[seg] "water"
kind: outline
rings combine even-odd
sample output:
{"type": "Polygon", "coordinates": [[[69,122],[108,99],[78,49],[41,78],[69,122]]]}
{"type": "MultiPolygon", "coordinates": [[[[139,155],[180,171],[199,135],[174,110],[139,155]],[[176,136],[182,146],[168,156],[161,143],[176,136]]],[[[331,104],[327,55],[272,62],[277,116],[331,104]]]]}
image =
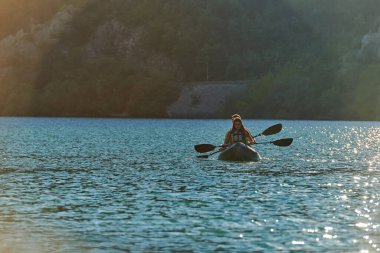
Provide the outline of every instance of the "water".
{"type": "Polygon", "coordinates": [[[218,161],[217,155],[204,159],[197,158],[192,146],[201,143],[221,144],[225,133],[230,126],[230,120],[159,120],[137,119],[71,119],[39,118],[0,118],[0,252],[211,252],[215,251],[236,252],[344,252],[380,252],[380,122],[337,122],[245,120],[245,124],[254,135],[277,123],[283,123],[284,130],[277,135],[257,138],[261,142],[288,137],[296,138],[291,146],[282,148],[267,144],[255,146],[263,158],[259,163],[239,163],[218,161]]]}

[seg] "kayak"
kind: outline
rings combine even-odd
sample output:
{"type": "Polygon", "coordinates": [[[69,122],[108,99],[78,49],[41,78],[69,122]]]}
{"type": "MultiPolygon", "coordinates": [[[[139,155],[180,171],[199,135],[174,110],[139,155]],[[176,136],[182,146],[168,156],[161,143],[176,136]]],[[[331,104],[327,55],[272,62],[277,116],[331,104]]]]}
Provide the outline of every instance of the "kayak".
{"type": "Polygon", "coordinates": [[[238,142],[228,146],[226,149],[221,152],[218,158],[219,160],[228,161],[253,161],[258,162],[261,158],[259,154],[259,153],[249,146],[243,143],[239,142],[238,142]]]}

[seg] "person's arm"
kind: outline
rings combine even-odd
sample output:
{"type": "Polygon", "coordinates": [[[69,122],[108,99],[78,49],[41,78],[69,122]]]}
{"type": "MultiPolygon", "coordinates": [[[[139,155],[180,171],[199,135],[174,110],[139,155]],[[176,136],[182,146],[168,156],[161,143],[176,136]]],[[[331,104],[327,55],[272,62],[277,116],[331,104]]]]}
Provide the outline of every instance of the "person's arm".
{"type": "Polygon", "coordinates": [[[230,143],[231,131],[228,131],[225,137],[224,144],[222,145],[228,145],[230,143]]]}
{"type": "Polygon", "coordinates": [[[248,130],[245,130],[245,135],[248,141],[248,144],[251,144],[256,143],[255,137],[254,139],[253,137],[248,130]]]}

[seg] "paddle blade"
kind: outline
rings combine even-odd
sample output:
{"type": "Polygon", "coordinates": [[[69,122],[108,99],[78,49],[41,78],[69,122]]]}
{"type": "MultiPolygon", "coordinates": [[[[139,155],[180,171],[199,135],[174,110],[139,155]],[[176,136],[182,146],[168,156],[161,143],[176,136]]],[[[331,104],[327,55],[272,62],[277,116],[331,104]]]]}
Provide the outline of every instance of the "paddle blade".
{"type": "Polygon", "coordinates": [[[268,135],[272,135],[278,133],[282,130],[282,124],[280,123],[275,125],[274,125],[266,129],[261,135],[268,136],[268,135]]]}
{"type": "Polygon", "coordinates": [[[284,147],[291,145],[293,141],[293,138],[284,138],[286,139],[275,140],[277,141],[272,141],[271,143],[277,146],[284,147]]]}
{"type": "Polygon", "coordinates": [[[201,156],[197,156],[197,158],[208,158],[210,156],[208,155],[199,155],[201,156]]]}
{"type": "Polygon", "coordinates": [[[208,152],[213,150],[217,147],[215,145],[209,144],[197,144],[199,145],[195,145],[194,148],[197,152],[202,153],[208,152]]]}

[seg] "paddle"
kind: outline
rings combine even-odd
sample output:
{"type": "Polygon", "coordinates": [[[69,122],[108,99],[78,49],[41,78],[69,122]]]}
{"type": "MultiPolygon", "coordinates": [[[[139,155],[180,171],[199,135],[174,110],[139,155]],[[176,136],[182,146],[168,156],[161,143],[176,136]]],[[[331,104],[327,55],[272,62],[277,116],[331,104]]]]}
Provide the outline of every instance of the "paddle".
{"type": "MultiPolygon", "coordinates": [[[[283,138],[285,139],[281,139],[273,141],[257,143],[252,143],[253,145],[260,144],[271,144],[282,147],[290,146],[292,144],[293,140],[293,138],[283,138]]],[[[212,155],[213,155],[222,151],[224,149],[220,149],[212,153],[207,155],[202,155],[196,157],[198,158],[207,158],[212,155]]],[[[205,145],[212,145],[210,144],[202,144],[205,145]]],[[[214,149],[216,147],[215,145],[214,149]]]]}
{"type": "Polygon", "coordinates": [[[273,144],[277,146],[284,147],[291,145],[293,141],[293,138],[283,138],[285,139],[281,139],[273,141],[257,143],[252,143],[255,144],[273,144]]]}
{"type": "MultiPolygon", "coordinates": [[[[279,123],[268,128],[261,133],[251,137],[254,138],[260,136],[266,136],[275,134],[281,131],[282,129],[282,124],[279,123]]],[[[210,144],[197,144],[199,145],[195,145],[194,147],[197,152],[202,153],[208,152],[213,150],[217,147],[224,147],[227,145],[221,145],[217,146],[210,144]]]]}
{"type": "Polygon", "coordinates": [[[279,133],[282,129],[282,124],[280,123],[275,125],[274,125],[270,127],[265,130],[260,134],[254,136],[250,136],[253,138],[261,136],[266,136],[275,134],[279,133]]]}
{"type": "MultiPolygon", "coordinates": [[[[213,150],[218,147],[222,147],[225,145],[214,146],[216,145],[208,144],[197,144],[199,145],[195,145],[194,147],[197,152],[202,153],[208,152],[213,150]]],[[[227,146],[226,144],[225,146],[227,146]]]]}
{"type": "Polygon", "coordinates": [[[196,157],[198,158],[207,158],[212,155],[213,155],[222,151],[224,149],[220,149],[216,151],[207,155],[202,155],[196,157]]]}

